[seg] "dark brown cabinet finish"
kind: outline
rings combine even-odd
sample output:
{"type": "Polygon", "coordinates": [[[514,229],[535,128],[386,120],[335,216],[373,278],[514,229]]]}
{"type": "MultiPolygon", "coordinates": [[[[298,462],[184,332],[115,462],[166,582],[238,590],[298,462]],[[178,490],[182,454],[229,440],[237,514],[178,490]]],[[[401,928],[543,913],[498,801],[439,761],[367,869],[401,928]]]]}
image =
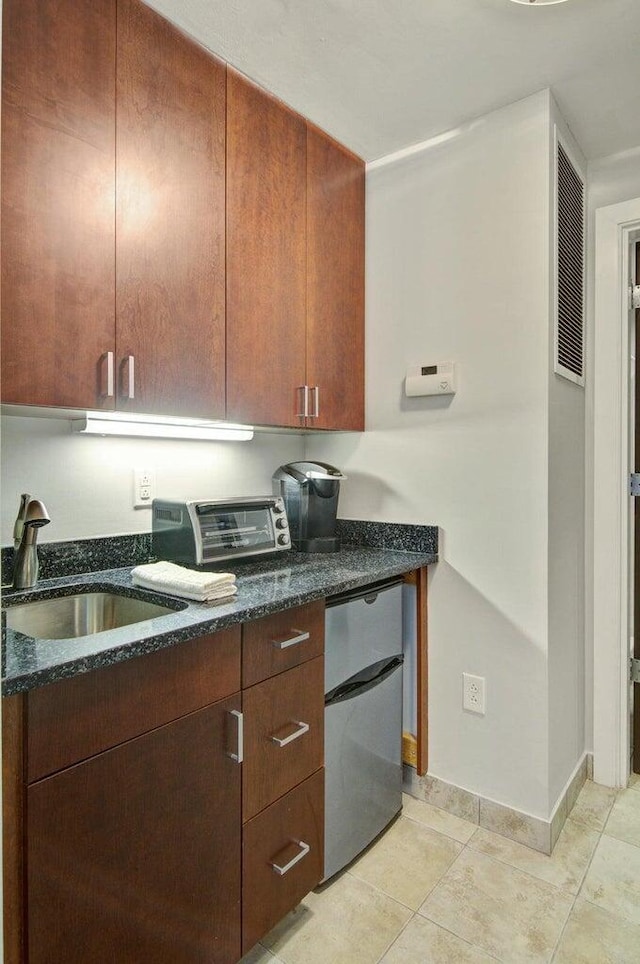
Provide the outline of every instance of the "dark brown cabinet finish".
{"type": "Polygon", "coordinates": [[[112,409],[114,397],[106,397],[106,352],[113,349],[114,315],[114,192],[116,35],[115,0],[5,0],[3,7],[2,130],[2,401],[7,403],[112,409]]]}
{"type": "Polygon", "coordinates": [[[210,706],[30,786],[27,793],[27,902],[29,910],[28,944],[29,964],[100,964],[153,962],[157,964],[232,964],[240,958],[240,768],[227,754],[229,711],[240,707],[239,695],[210,706]]]}
{"type": "Polygon", "coordinates": [[[324,658],[318,657],[289,671],[243,691],[245,758],[243,765],[243,822],[247,821],[323,765],[324,741],[324,658]]]}
{"type": "Polygon", "coordinates": [[[307,605],[276,613],[244,625],[242,635],[242,686],[246,688],[324,653],[324,600],[318,600],[307,605]]]}
{"type": "Polygon", "coordinates": [[[226,67],[139,0],[118,0],[117,136],[116,305],[118,408],[162,414],[219,417],[225,416],[225,135],[226,67]],[[134,359],[134,398],[130,395],[130,356],[134,359]]]}
{"type": "Polygon", "coordinates": [[[302,411],[302,387],[305,383],[305,337],[306,295],[305,259],[306,203],[306,127],[304,119],[229,67],[227,74],[227,416],[239,422],[289,426],[304,424],[297,413],[302,411]]]}
{"type": "Polygon", "coordinates": [[[146,655],[35,689],[28,694],[27,761],[27,780],[33,781],[203,707],[240,689],[240,626],[202,637],[146,655]]]}
{"type": "Polygon", "coordinates": [[[243,830],[243,953],[246,953],[322,879],[324,860],[324,770],[320,770],[250,821],[243,830]]]}
{"type": "Polygon", "coordinates": [[[364,260],[365,164],[317,128],[308,125],[307,150],[307,382],[310,387],[310,426],[325,429],[364,430],[364,260]]]}

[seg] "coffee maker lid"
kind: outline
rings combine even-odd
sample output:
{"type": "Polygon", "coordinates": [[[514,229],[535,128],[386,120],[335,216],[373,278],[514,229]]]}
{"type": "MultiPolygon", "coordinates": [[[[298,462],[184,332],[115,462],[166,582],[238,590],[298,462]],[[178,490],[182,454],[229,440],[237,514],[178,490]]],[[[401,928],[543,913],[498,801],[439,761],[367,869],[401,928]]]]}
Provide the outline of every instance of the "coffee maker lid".
{"type": "Polygon", "coordinates": [[[281,473],[293,477],[298,483],[303,484],[310,480],[340,481],[348,478],[339,469],[327,463],[322,462],[302,461],[287,464],[280,467],[276,474],[277,477],[281,473]]]}

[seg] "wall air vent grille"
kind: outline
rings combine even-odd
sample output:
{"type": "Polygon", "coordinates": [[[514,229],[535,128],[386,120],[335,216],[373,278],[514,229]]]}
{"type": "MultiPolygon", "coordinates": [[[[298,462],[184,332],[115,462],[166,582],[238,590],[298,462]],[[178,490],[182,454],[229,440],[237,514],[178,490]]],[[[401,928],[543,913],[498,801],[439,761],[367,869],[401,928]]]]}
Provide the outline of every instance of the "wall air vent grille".
{"type": "Polygon", "coordinates": [[[585,305],[585,186],[564,148],[558,140],[556,166],[556,235],[557,241],[556,254],[555,359],[554,372],[584,387],[585,305]]]}

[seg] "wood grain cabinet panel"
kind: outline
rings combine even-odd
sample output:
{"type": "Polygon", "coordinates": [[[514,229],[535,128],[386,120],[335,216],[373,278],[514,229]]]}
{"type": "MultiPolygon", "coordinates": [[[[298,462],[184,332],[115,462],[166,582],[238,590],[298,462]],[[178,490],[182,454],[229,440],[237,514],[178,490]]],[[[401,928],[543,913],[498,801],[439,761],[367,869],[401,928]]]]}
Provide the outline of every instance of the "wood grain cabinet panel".
{"type": "Polygon", "coordinates": [[[225,135],[226,67],[139,0],[118,0],[117,145],[116,297],[118,408],[171,415],[225,417],[225,135]],[[130,355],[134,358],[134,398],[129,398],[131,391],[130,355]]]}
{"type": "Polygon", "coordinates": [[[308,124],[307,148],[307,381],[311,391],[309,425],[318,429],[364,430],[364,288],[365,164],[321,131],[308,124]]]}
{"type": "Polygon", "coordinates": [[[303,899],[305,895],[317,885],[323,876],[324,854],[324,770],[321,769],[249,822],[243,829],[243,953],[247,953],[270,929],[303,899]]]}
{"type": "Polygon", "coordinates": [[[305,274],[306,188],[306,129],[304,119],[229,67],[227,79],[227,416],[234,421],[293,427],[304,423],[297,414],[301,409],[300,387],[305,384],[306,279],[305,274]]]}
{"type": "Polygon", "coordinates": [[[240,706],[239,695],[210,706],[30,786],[27,793],[27,887],[29,964],[140,964],[147,961],[156,964],[232,964],[240,959],[240,868],[241,864],[240,767],[228,757],[228,715],[240,706]]]}
{"type": "Polygon", "coordinates": [[[27,694],[27,778],[31,782],[201,708],[240,689],[240,626],[187,641],[177,645],[35,689],[27,694]]]}
{"type": "Polygon", "coordinates": [[[324,652],[324,619],[325,605],[324,600],[318,600],[307,605],[275,613],[244,625],[242,633],[242,671],[243,687],[247,688],[263,680],[287,670],[324,652]]]}
{"type": "Polygon", "coordinates": [[[243,821],[247,821],[323,765],[324,745],[324,658],[319,657],[243,691],[244,737],[245,741],[243,771],[243,821]]]}
{"type": "Polygon", "coordinates": [[[113,409],[114,397],[106,397],[106,353],[114,348],[114,206],[116,33],[115,0],[3,0],[2,129],[2,400],[6,403],[113,409]]]}

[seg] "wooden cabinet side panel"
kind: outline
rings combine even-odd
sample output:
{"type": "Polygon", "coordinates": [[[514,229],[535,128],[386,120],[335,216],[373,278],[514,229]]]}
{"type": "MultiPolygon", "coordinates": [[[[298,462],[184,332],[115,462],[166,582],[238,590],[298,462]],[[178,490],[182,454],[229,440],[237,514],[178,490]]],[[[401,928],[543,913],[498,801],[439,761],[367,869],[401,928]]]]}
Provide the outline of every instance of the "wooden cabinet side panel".
{"type": "Polygon", "coordinates": [[[25,766],[24,727],[25,700],[23,694],[3,698],[2,715],[2,814],[3,836],[3,904],[4,939],[4,964],[22,964],[26,960],[25,941],[25,902],[24,898],[25,880],[24,852],[25,816],[25,793],[24,772],[25,766]]]}
{"type": "Polygon", "coordinates": [[[100,395],[105,374],[100,356],[114,348],[114,187],[115,165],[115,0],[5,0],[3,7],[2,134],[2,402],[74,407],[113,408],[114,400],[100,395]]]}
{"type": "Polygon", "coordinates": [[[110,964],[114,961],[162,964],[233,964],[240,958],[240,767],[227,756],[227,720],[229,711],[240,707],[239,695],[213,705],[37,783],[28,788],[28,850],[29,964],[110,964]]]}
{"type": "Polygon", "coordinates": [[[303,119],[228,67],[227,122],[227,417],[243,422],[291,426],[303,424],[296,415],[300,404],[298,387],[305,384],[305,325],[306,303],[305,260],[306,201],[305,169],[306,133],[303,119]]]}
{"type": "Polygon", "coordinates": [[[310,387],[319,386],[319,417],[308,421],[312,428],[364,430],[364,282],[365,168],[363,163],[322,132],[309,125],[307,147],[307,288],[308,296],[307,319],[307,379],[310,387]]]}
{"type": "Polygon", "coordinates": [[[324,764],[324,657],[317,657],[310,661],[243,691],[245,758],[243,765],[243,821],[247,821],[324,764]],[[309,725],[308,731],[287,745],[279,746],[271,737],[285,738],[294,732],[303,722],[309,725]]]}
{"type": "Polygon", "coordinates": [[[245,954],[316,886],[323,877],[324,855],[324,770],[321,769],[254,818],[243,828],[243,950],[245,954]],[[307,854],[282,876],[273,870],[272,862],[280,864],[296,857],[296,845],[290,841],[300,841],[310,848],[307,854]]]}
{"type": "Polygon", "coordinates": [[[324,625],[325,603],[324,598],[304,606],[279,612],[243,625],[242,636],[242,667],[243,687],[248,687],[324,653],[324,625]],[[305,633],[309,633],[309,638],[280,648],[280,644],[305,633]]]}
{"type": "Polygon", "coordinates": [[[27,779],[31,782],[184,715],[237,691],[240,687],[240,626],[102,668],[33,690],[28,695],[27,779]]]}
{"type": "Polygon", "coordinates": [[[139,0],[118,0],[117,151],[117,337],[119,408],[172,415],[225,417],[225,139],[226,67],[139,0]],[[135,357],[135,399],[127,400],[129,374],[126,358],[135,357]]]}

